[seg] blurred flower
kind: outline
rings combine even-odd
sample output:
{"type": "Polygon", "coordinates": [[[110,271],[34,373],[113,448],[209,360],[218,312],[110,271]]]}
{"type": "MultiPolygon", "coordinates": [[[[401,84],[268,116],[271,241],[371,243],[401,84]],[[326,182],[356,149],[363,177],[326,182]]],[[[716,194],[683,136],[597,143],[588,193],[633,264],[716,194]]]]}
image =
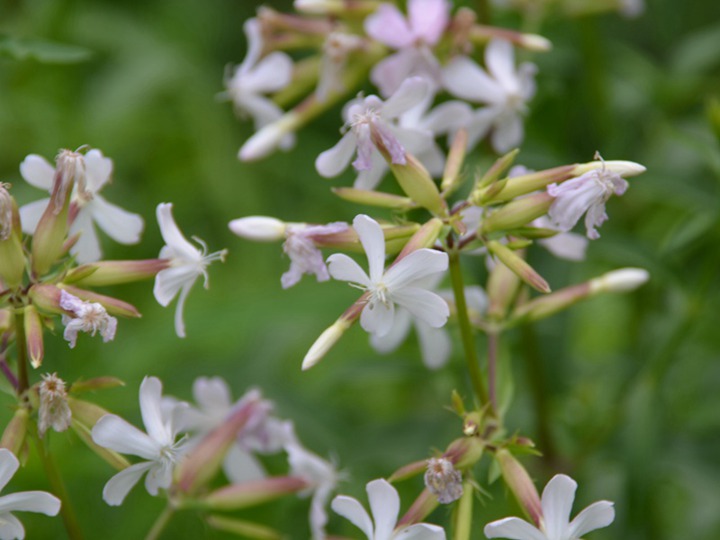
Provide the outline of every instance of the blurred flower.
{"type": "Polygon", "coordinates": [[[38,416],[38,430],[42,438],[49,427],[52,427],[53,431],[59,432],[67,430],[71,423],[71,411],[68,403],[65,382],[54,374],[46,374],[42,376],[43,380],[38,386],[38,390],[40,401],[38,416]]]}
{"type": "Polygon", "coordinates": [[[106,484],[103,490],[103,498],[109,505],[116,506],[121,504],[130,490],[146,472],[145,486],[150,495],[157,495],[159,489],[166,489],[170,487],[174,467],[184,450],[183,440],[175,441],[178,430],[177,415],[185,408],[183,403],[164,410],[162,406],[162,383],[156,377],[145,377],[140,387],[139,396],[141,414],[147,433],[141,431],[118,416],[111,414],[103,416],[92,429],[92,439],[98,445],[121,453],[135,455],[148,460],[130,466],[113,476],[106,484]]]}
{"type": "Polygon", "coordinates": [[[447,90],[455,96],[475,102],[488,104],[471,115],[465,126],[468,131],[468,146],[472,147],[492,128],[491,143],[496,152],[505,153],[521,143],[524,133],[523,125],[521,116],[527,112],[526,102],[532,98],[535,92],[534,76],[536,72],[535,64],[523,63],[516,70],[512,43],[496,39],[489,42],[485,51],[485,61],[488,73],[468,57],[460,56],[450,61],[443,71],[443,82],[447,90]]]}
{"type": "MultiPolygon", "coordinates": [[[[95,228],[95,224],[114,240],[122,244],[134,244],[139,242],[144,226],[144,222],[141,216],[126,211],[110,203],[98,194],[110,180],[113,167],[112,160],[104,156],[100,150],[92,149],[84,155],[76,152],[64,151],[62,155],[70,155],[68,159],[58,159],[58,169],[63,165],[67,170],[68,182],[73,179],[74,187],[71,202],[77,213],[72,221],[69,231],[70,236],[81,233],[77,242],[70,251],[80,263],[95,262],[103,256],[95,228]]],[[[48,191],[52,191],[56,169],[40,155],[31,154],[27,156],[20,166],[21,175],[31,185],[48,191]]],[[[46,198],[20,207],[20,212],[23,231],[33,235],[50,199],[46,198]]]]}
{"type": "Polygon", "coordinates": [[[449,504],[460,498],[463,494],[462,477],[461,473],[455,469],[452,463],[448,459],[442,458],[432,458],[427,461],[427,468],[424,477],[424,481],[427,488],[436,497],[441,504],[449,504]]]}
{"type": "Polygon", "coordinates": [[[349,54],[362,48],[364,43],[363,39],[358,36],[346,33],[335,31],[330,33],[327,37],[323,46],[323,52],[322,61],[319,79],[316,91],[316,97],[319,102],[324,102],[330,93],[338,92],[342,92],[346,90],[342,80],[342,73],[347,61],[349,54]]]}
{"type": "Polygon", "coordinates": [[[516,540],[578,540],[590,531],[610,525],[614,519],[614,512],[613,503],[608,501],[601,501],[593,503],[581,512],[570,523],[569,519],[577,485],[575,481],[566,475],[559,474],[554,476],[548,483],[543,491],[541,503],[543,516],[539,529],[519,518],[511,517],[492,522],[485,526],[484,533],[489,538],[506,538],[516,540]]]}
{"type": "Polygon", "coordinates": [[[388,3],[381,4],[376,12],[366,18],[364,24],[366,33],[376,40],[399,51],[376,64],[371,73],[371,80],[380,90],[381,95],[386,97],[392,95],[409,76],[423,76],[436,88],[440,86],[441,72],[439,64],[430,49],[438,42],[449,21],[451,4],[446,0],[409,0],[407,5],[408,15],[407,20],[396,6],[388,3]]]}
{"type": "Polygon", "coordinates": [[[442,540],[446,538],[444,530],[440,526],[424,523],[419,523],[396,530],[397,519],[399,514],[400,502],[399,496],[395,488],[384,479],[378,479],[368,483],[366,489],[372,514],[372,519],[357,499],[341,495],[334,498],[331,505],[333,511],[349,520],[363,532],[369,540],[403,540],[413,538],[421,538],[425,540],[442,540]]]}
{"type": "Polygon", "coordinates": [[[349,229],[349,224],[342,222],[336,222],[325,225],[288,225],[285,232],[286,240],[283,246],[283,250],[289,257],[291,262],[289,270],[282,275],[281,282],[282,286],[285,290],[299,282],[303,274],[314,274],[318,282],[327,281],[330,277],[324,260],[321,251],[316,247],[315,240],[319,237],[345,232],[349,229]]]}
{"type": "Polygon", "coordinates": [[[101,304],[82,301],[77,297],[62,290],[59,304],[62,309],[73,313],[74,317],[63,314],[62,319],[65,329],[63,336],[69,343],[70,348],[75,348],[78,332],[83,331],[94,336],[98,331],[105,342],[113,340],[115,336],[117,325],[117,319],[109,315],[106,310],[101,304]]]}
{"type": "MultiPolygon", "coordinates": [[[[42,513],[51,516],[57,515],[60,509],[61,503],[58,498],[44,491],[28,491],[5,495],[0,498],[0,540],[24,539],[25,531],[21,522],[10,513],[17,511],[25,511],[42,513]]],[[[10,450],[4,448],[0,450],[0,489],[4,488],[19,468],[19,461],[10,450]]]]}
{"type": "Polygon", "coordinates": [[[384,270],[385,244],[382,229],[376,221],[365,215],[358,215],[352,223],[366,252],[369,268],[369,275],[351,258],[343,254],[334,254],[328,258],[329,272],[333,279],[350,282],[370,294],[361,313],[360,320],[361,325],[367,332],[381,336],[388,334],[394,323],[395,304],[406,309],[415,317],[434,328],[442,327],[446,322],[449,315],[449,309],[446,302],[436,294],[421,287],[421,283],[426,277],[448,270],[448,254],[430,249],[418,249],[384,270]]]}
{"type": "Polygon", "coordinates": [[[207,247],[201,240],[194,238],[201,246],[202,250],[198,249],[187,240],[177,226],[172,216],[172,203],[160,203],[157,208],[157,217],[162,236],[166,244],[161,250],[158,258],[170,260],[170,268],[159,271],[155,279],[154,292],[155,298],[164,308],[179,294],[175,317],[175,327],[178,337],[185,337],[185,329],[183,319],[183,307],[190,290],[199,276],[203,276],[205,289],[209,286],[208,277],[206,268],[212,262],[218,260],[224,261],[226,250],[207,254],[207,247]]]}

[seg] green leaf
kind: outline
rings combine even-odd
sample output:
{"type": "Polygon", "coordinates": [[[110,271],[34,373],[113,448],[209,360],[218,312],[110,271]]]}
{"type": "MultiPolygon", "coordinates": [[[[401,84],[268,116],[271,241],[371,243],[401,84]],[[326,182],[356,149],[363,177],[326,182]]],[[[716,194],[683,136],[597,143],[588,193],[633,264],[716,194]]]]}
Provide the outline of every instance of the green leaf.
{"type": "Polygon", "coordinates": [[[57,64],[69,64],[87,61],[92,55],[92,51],[83,47],[73,45],[69,45],[33,38],[20,38],[0,35],[0,55],[5,55],[17,60],[25,60],[32,59],[42,63],[57,64]]]}

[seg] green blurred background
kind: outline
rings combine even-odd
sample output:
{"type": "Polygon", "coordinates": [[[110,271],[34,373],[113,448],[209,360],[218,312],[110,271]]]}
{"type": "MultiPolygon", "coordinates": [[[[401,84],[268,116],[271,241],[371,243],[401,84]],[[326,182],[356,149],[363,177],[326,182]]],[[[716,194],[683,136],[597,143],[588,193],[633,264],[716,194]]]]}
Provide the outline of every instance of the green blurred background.
{"type": "MultiPolygon", "coordinates": [[[[148,258],[156,256],[162,244],[153,213],[158,202],[174,202],[174,214],[185,234],[202,237],[212,250],[228,247],[227,263],[212,265],[209,291],[197,286],[186,307],[187,340],[174,336],[172,310],[157,306],[150,281],[112,291],[141,308],[143,319],[120,322],[116,341],[106,345],[83,335],[72,352],[59,335],[48,337],[44,371],[56,371],[67,380],[115,374],[128,384],[97,396],[98,402],[139,425],[137,389],[144,375],[160,376],[168,393],[187,399],[196,376],[222,375],[238,395],[256,385],[277,404],[277,414],[294,419],[301,439],[319,455],[334,455],[350,479],[339,491],[364,498],[364,484],[445,445],[459,433],[459,422],[446,408],[452,388],[470,395],[457,351],[449,367],[433,374],[422,368],[414,339],[392,356],[380,357],[369,348],[366,335],[357,327],[313,371],[300,373],[300,361],[312,341],[356,296],[342,283],[315,284],[309,277],[287,292],[278,282],[288,263],[277,244],[250,244],[231,235],[226,224],[235,217],[264,213],[292,221],[348,221],[363,209],[339,202],[329,191],[330,185],[350,185],[350,173],[330,183],[314,173],[314,157],[337,141],[338,108],[301,133],[297,149],[250,165],[237,161],[236,152],[252,128],[234,117],[230,104],[218,101],[226,65],[242,61],[245,49],[242,25],[260,3],[240,0],[16,1],[2,3],[0,61],[0,180],[11,182],[21,204],[43,195],[21,181],[17,166],[29,152],[52,158],[59,148],[97,147],[115,161],[114,183],[102,192],[110,201],[146,217],[146,231],[140,246],[124,247],[102,238],[107,258],[148,258]],[[40,39],[81,47],[92,54],[83,61],[65,63],[13,58],[11,39],[40,39]]],[[[515,398],[507,423],[538,441],[545,458],[524,460],[541,487],[554,472],[567,472],[580,482],[576,511],[598,498],[616,501],[617,519],[611,528],[591,534],[592,539],[720,539],[720,335],[718,331],[720,120],[711,121],[711,103],[720,98],[720,4],[701,0],[677,2],[651,0],[643,17],[629,21],[613,14],[575,20],[549,19],[541,30],[554,44],[553,52],[532,57],[540,69],[519,163],[535,169],[588,160],[599,149],[606,159],[631,159],[649,167],[623,198],[609,202],[610,218],[582,264],[559,262],[536,250],[529,256],[555,289],[618,267],[637,266],[649,269],[653,280],[635,294],[597,299],[527,330],[509,333],[502,356],[514,375],[515,398]]],[[[89,538],[142,538],[164,505],[137,486],[121,508],[110,508],[101,501],[102,486],[114,472],[72,435],[51,434],[51,442],[89,538]]],[[[290,499],[238,515],[275,525],[291,538],[308,538],[307,502],[290,499]]],[[[487,487],[482,470],[477,477],[489,494],[478,507],[474,539],[485,522],[519,512],[497,483],[487,487]]],[[[189,512],[173,519],[165,538],[225,538],[189,512]]],[[[28,538],[64,538],[60,519],[25,515],[28,538]]],[[[34,454],[9,490],[47,488],[34,454]]],[[[351,526],[332,515],[330,531],[357,536],[351,526]]],[[[410,482],[400,486],[405,508],[421,484],[410,482]]],[[[468,281],[484,279],[482,263],[468,264],[468,281]]],[[[482,146],[472,159],[486,165],[492,155],[482,146]]],[[[495,23],[518,26],[517,17],[498,14],[495,23]]],[[[6,423],[13,400],[6,396],[0,419],[6,423]]],[[[269,5],[287,12],[291,2],[272,1],[269,5]]],[[[60,60],[82,51],[66,50],[60,60]]],[[[444,520],[442,508],[432,518],[444,520]]]]}

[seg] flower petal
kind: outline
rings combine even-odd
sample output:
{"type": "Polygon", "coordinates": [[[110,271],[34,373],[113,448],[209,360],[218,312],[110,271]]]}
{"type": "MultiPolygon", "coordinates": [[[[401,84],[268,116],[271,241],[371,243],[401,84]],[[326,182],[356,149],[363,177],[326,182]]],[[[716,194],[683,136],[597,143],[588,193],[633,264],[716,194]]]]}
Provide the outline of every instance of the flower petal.
{"type": "Polygon", "coordinates": [[[378,479],[368,483],[366,489],[371,510],[375,526],[375,534],[374,538],[378,540],[391,539],[394,528],[395,529],[400,507],[400,500],[396,489],[384,479],[378,479]]]}
{"type": "Polygon", "coordinates": [[[366,273],[355,261],[345,254],[334,254],[327,258],[328,270],[333,279],[362,285],[366,287],[370,287],[370,281],[366,273]]]}
{"type": "Polygon", "coordinates": [[[4,488],[19,468],[19,462],[16,456],[9,450],[4,448],[0,448],[0,491],[4,488]]]}
{"type": "Polygon", "coordinates": [[[142,419],[148,434],[152,439],[163,445],[172,443],[172,437],[168,430],[163,418],[161,403],[162,403],[162,383],[157,377],[145,377],[140,385],[139,396],[139,401],[142,419]]]}
{"type": "Polygon", "coordinates": [[[85,154],[84,159],[86,167],[86,177],[87,189],[94,194],[101,190],[104,185],[110,180],[113,168],[113,163],[111,159],[104,156],[100,150],[96,149],[92,149],[85,154]]]}
{"type": "Polygon", "coordinates": [[[364,214],[360,214],[353,219],[353,227],[357,233],[361,243],[366,253],[369,267],[369,278],[372,283],[377,283],[381,278],[383,274],[385,258],[385,243],[383,231],[379,224],[372,218],[364,214]]]}
{"type": "Polygon", "coordinates": [[[385,118],[396,118],[417,105],[424,99],[430,90],[430,86],[427,80],[421,77],[410,77],[404,81],[393,95],[385,101],[382,107],[382,116],[385,118]]]}
{"type": "Polygon", "coordinates": [[[387,97],[393,95],[407,78],[416,71],[418,63],[422,60],[417,49],[411,48],[404,48],[396,53],[385,58],[376,64],[373,68],[370,75],[370,79],[373,84],[378,87],[382,96],[387,97]]]}
{"type": "Polygon", "coordinates": [[[493,148],[496,152],[503,154],[518,146],[522,141],[524,134],[524,130],[521,117],[513,111],[507,110],[495,119],[495,125],[491,140],[493,148]]]}
{"type": "Polygon", "coordinates": [[[277,51],[268,55],[258,62],[254,68],[242,74],[242,80],[244,89],[251,93],[270,93],[278,91],[286,87],[292,79],[293,65],[292,59],[285,53],[277,51]]]}
{"type": "Polygon", "coordinates": [[[570,524],[569,537],[570,540],[577,539],[594,530],[608,526],[614,521],[615,513],[612,502],[608,501],[599,501],[590,505],[577,515],[570,524]]]}
{"type": "Polygon", "coordinates": [[[154,496],[158,494],[159,489],[168,489],[172,482],[172,477],[173,469],[171,461],[163,459],[163,460],[152,463],[145,478],[145,486],[148,493],[154,496]]]}
{"type": "Polygon", "coordinates": [[[253,481],[262,479],[266,477],[266,473],[259,460],[251,453],[246,451],[236,444],[233,444],[226,454],[223,463],[223,471],[230,482],[234,484],[253,481]]]}
{"type": "Polygon", "coordinates": [[[392,537],[392,540],[445,540],[446,537],[445,532],[442,527],[435,525],[423,523],[419,523],[400,530],[392,537]]]}
{"type": "Polygon", "coordinates": [[[245,71],[254,66],[260,57],[264,46],[262,35],[261,22],[256,18],[254,17],[249,19],[244,23],[243,28],[247,42],[247,50],[245,58],[239,68],[240,70],[245,71]]]}
{"type": "Polygon", "coordinates": [[[102,417],[95,425],[92,430],[93,441],[100,446],[122,453],[134,455],[151,460],[157,459],[159,452],[159,445],[148,435],[118,416],[110,414],[102,417]]]}
{"type": "Polygon", "coordinates": [[[406,19],[396,6],[390,4],[382,3],[376,11],[365,19],[364,26],[365,32],[374,39],[384,44],[396,49],[406,47],[412,44],[414,37],[406,19]]]}
{"type": "Polygon", "coordinates": [[[77,262],[83,264],[97,261],[102,258],[102,253],[99,240],[92,221],[91,215],[86,208],[82,208],[77,215],[69,231],[71,235],[80,233],[79,239],[71,249],[71,253],[76,257],[77,262]]]}
{"type": "Polygon", "coordinates": [[[543,490],[541,501],[543,513],[544,530],[549,538],[558,538],[565,537],[569,524],[569,518],[575,496],[577,484],[573,479],[565,475],[558,474],[551,479],[543,490]]]}
{"type": "Polygon", "coordinates": [[[408,5],[408,16],[413,33],[415,38],[422,38],[427,45],[435,45],[440,38],[448,23],[450,10],[451,6],[447,0],[409,0],[408,5]]]}
{"type": "Polygon", "coordinates": [[[468,57],[460,56],[450,61],[444,69],[442,76],[444,87],[454,96],[474,102],[491,103],[502,103],[505,99],[505,93],[498,83],[493,79],[478,65],[468,57]]]}
{"type": "Polygon", "coordinates": [[[357,189],[366,190],[374,190],[382,180],[389,168],[379,152],[373,152],[371,159],[371,167],[367,170],[360,171],[354,182],[353,187],[357,189]]]}
{"type": "Polygon", "coordinates": [[[114,240],[122,244],[135,244],[139,242],[144,226],[144,220],[140,215],[129,212],[109,202],[99,195],[95,195],[93,199],[87,206],[92,215],[92,217],[99,227],[114,240]]]}
{"type": "Polygon", "coordinates": [[[57,515],[60,509],[61,503],[59,499],[49,493],[42,491],[27,491],[15,493],[0,497],[0,515],[14,511],[27,511],[41,513],[51,516],[57,515]]]}
{"type": "Polygon", "coordinates": [[[438,328],[445,325],[449,316],[449,308],[447,302],[435,293],[418,287],[405,287],[392,293],[392,300],[409,311],[416,318],[434,328],[438,328]]]}
{"type": "Polygon", "coordinates": [[[416,330],[420,346],[421,354],[423,362],[428,369],[438,369],[445,365],[450,357],[452,347],[450,337],[446,330],[438,328],[434,328],[418,320],[416,323],[416,330]]]}
{"type": "Polygon", "coordinates": [[[584,260],[588,244],[588,239],[580,234],[570,233],[561,233],[552,237],[539,240],[540,244],[556,257],[573,261],[580,261],[584,260]]]}
{"type": "Polygon", "coordinates": [[[47,207],[50,201],[49,197],[40,200],[32,202],[22,206],[19,210],[23,232],[27,234],[34,234],[39,222],[47,207]]]}
{"type": "MultiPolygon", "coordinates": [[[[186,284],[191,283],[199,276],[197,269],[190,265],[181,265],[161,270],[156,276],[153,292],[156,299],[161,306],[166,307],[186,284]]],[[[160,257],[163,258],[163,251],[160,257]]]]}
{"type": "Polygon", "coordinates": [[[228,412],[232,404],[232,399],[230,389],[225,380],[220,377],[199,377],[194,381],[192,390],[194,399],[203,410],[209,413],[219,412],[223,411],[228,412]]]}
{"type": "Polygon", "coordinates": [[[202,257],[199,252],[184,236],[177,226],[172,215],[172,203],[160,203],[156,210],[157,219],[162,236],[167,246],[171,248],[176,255],[181,258],[192,261],[198,260],[202,257]]]}
{"type": "Polygon", "coordinates": [[[362,531],[369,540],[374,540],[373,529],[373,524],[368,514],[361,504],[354,498],[340,495],[335,497],[331,503],[331,507],[334,512],[347,519],[362,531]]]}
{"type": "Polygon", "coordinates": [[[8,513],[0,515],[0,538],[4,540],[9,539],[7,540],[23,539],[25,536],[25,531],[23,525],[16,517],[8,513]]]}
{"type": "Polygon", "coordinates": [[[176,333],[180,338],[185,338],[186,336],[184,320],[183,321],[184,306],[185,302],[194,283],[192,282],[184,285],[181,290],[177,301],[174,320],[176,333]]]}
{"type": "Polygon", "coordinates": [[[512,540],[549,540],[544,534],[532,525],[516,517],[509,517],[489,523],[484,527],[484,533],[487,538],[504,538],[512,540]]]}
{"type": "Polygon", "coordinates": [[[387,334],[381,336],[375,333],[370,335],[370,342],[372,347],[378,352],[382,354],[387,354],[397,349],[406,338],[410,330],[411,324],[411,315],[407,310],[400,308],[395,313],[392,326],[387,334]]]}
{"type": "Polygon", "coordinates": [[[485,65],[492,76],[497,80],[507,93],[517,93],[519,90],[519,83],[515,68],[514,53],[513,46],[510,42],[499,39],[493,39],[488,44],[485,51],[485,65]]]}
{"type": "Polygon", "coordinates": [[[35,187],[49,191],[52,189],[55,171],[55,168],[43,157],[35,154],[31,154],[24,159],[20,166],[20,174],[27,182],[35,187]]]}
{"type": "Polygon", "coordinates": [[[376,303],[366,305],[362,310],[360,318],[361,327],[369,333],[376,333],[382,337],[390,331],[393,325],[394,313],[394,303],[385,304],[381,302],[374,302],[376,303]]]}
{"type": "Polygon", "coordinates": [[[405,286],[414,285],[417,280],[423,279],[433,274],[446,271],[448,267],[448,257],[447,253],[426,248],[422,248],[411,253],[390,267],[386,272],[383,280],[386,285],[391,291],[405,286]]]}
{"type": "Polygon", "coordinates": [[[321,176],[328,178],[339,175],[348,165],[354,154],[357,146],[357,141],[355,136],[352,131],[348,131],[335,146],[321,153],[317,158],[315,162],[316,169],[321,176]]]}
{"type": "Polygon", "coordinates": [[[140,479],[145,472],[152,466],[153,462],[142,462],[130,466],[113,476],[105,485],[103,489],[103,498],[108,505],[117,506],[121,505],[128,493],[140,479]]]}

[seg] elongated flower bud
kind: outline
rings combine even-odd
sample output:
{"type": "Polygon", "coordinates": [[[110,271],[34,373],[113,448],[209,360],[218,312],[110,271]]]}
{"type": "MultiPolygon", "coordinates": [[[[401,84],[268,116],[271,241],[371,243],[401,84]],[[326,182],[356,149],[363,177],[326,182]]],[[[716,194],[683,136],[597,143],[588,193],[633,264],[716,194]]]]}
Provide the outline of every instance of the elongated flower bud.
{"type": "Polygon", "coordinates": [[[19,456],[25,443],[29,416],[29,411],[24,407],[19,407],[15,412],[12,418],[5,429],[0,440],[0,447],[7,449],[17,456],[19,456]]]}
{"type": "Polygon", "coordinates": [[[21,284],[25,268],[25,257],[22,246],[22,234],[20,220],[16,202],[8,192],[9,184],[0,183],[0,281],[4,282],[7,287],[16,288],[21,284]]]}
{"type": "Polygon", "coordinates": [[[229,224],[230,230],[235,234],[245,239],[262,242],[270,242],[284,239],[286,234],[287,224],[282,221],[272,217],[262,216],[250,216],[233,220],[229,224]]]}
{"type": "Polygon", "coordinates": [[[398,522],[396,527],[408,526],[413,524],[422,522],[428,515],[436,509],[439,504],[437,497],[430,492],[426,487],[416,499],[408,510],[398,522]]]}
{"type": "Polygon", "coordinates": [[[624,268],[607,273],[590,281],[590,286],[591,292],[595,294],[601,292],[629,292],[636,289],[648,281],[650,276],[647,270],[639,268],[624,268]]]}
{"type": "Polygon", "coordinates": [[[324,15],[347,16],[363,17],[372,13],[379,7],[381,1],[375,0],[294,0],[294,6],[297,11],[315,15],[324,15]]]}
{"type": "Polygon", "coordinates": [[[535,486],[524,467],[515,458],[510,452],[505,449],[501,449],[496,452],[495,457],[500,467],[505,482],[515,496],[520,505],[538,527],[542,518],[542,508],[539,495],[535,486]]]}
{"type": "Polygon", "coordinates": [[[406,154],[406,164],[400,164],[392,163],[389,152],[383,150],[382,139],[373,137],[374,142],[388,162],[390,168],[398,183],[407,196],[420,206],[424,207],[434,214],[441,216],[447,215],[447,205],[441,196],[437,186],[424,166],[412,154],[406,154]]]}
{"type": "Polygon", "coordinates": [[[333,193],[342,199],[350,202],[382,208],[387,208],[395,210],[407,210],[417,205],[409,197],[405,197],[393,194],[363,189],[344,187],[332,188],[333,193]]]}
{"type": "Polygon", "coordinates": [[[521,198],[510,202],[501,208],[494,211],[482,221],[482,229],[483,233],[489,233],[499,231],[510,231],[526,225],[541,216],[547,213],[554,200],[553,197],[546,192],[543,192],[521,198]]]}
{"type": "Polygon", "coordinates": [[[69,285],[61,284],[61,288],[67,292],[85,302],[97,303],[103,306],[109,314],[125,317],[130,317],[137,318],[141,317],[140,312],[133,305],[118,299],[69,285]]]}
{"type": "Polygon", "coordinates": [[[496,241],[490,241],[487,245],[492,254],[498,257],[501,262],[511,270],[523,281],[538,291],[544,293],[549,293],[551,290],[547,282],[521,257],[518,254],[507,247],[496,241]]]}
{"type": "Polygon", "coordinates": [[[26,339],[27,350],[32,367],[37,369],[42,363],[44,355],[44,349],[43,328],[40,316],[36,308],[32,305],[29,305],[24,308],[24,315],[23,320],[26,339]]]}
{"type": "MultiPolygon", "coordinates": [[[[342,336],[352,325],[354,321],[341,317],[323,332],[316,340],[305,355],[302,364],[302,370],[309,369],[318,363],[339,340],[342,336]]],[[[355,320],[360,316],[361,307],[355,320]]]]}
{"type": "Polygon", "coordinates": [[[441,189],[445,195],[453,191],[459,187],[461,179],[461,170],[466,156],[468,136],[467,131],[463,128],[458,131],[455,136],[450,147],[447,160],[443,174],[441,185],[441,189]]]}
{"type": "Polygon", "coordinates": [[[96,287],[122,284],[155,278],[157,273],[170,267],[171,263],[168,259],[149,259],[143,260],[101,261],[82,265],[70,271],[63,280],[65,284],[70,284],[80,287],[96,287]]]}
{"type": "Polygon", "coordinates": [[[289,494],[296,493],[308,487],[307,481],[299,477],[293,476],[285,476],[281,477],[273,477],[226,486],[216,490],[203,497],[197,501],[200,506],[212,510],[238,510],[267,502],[289,494]]]}

